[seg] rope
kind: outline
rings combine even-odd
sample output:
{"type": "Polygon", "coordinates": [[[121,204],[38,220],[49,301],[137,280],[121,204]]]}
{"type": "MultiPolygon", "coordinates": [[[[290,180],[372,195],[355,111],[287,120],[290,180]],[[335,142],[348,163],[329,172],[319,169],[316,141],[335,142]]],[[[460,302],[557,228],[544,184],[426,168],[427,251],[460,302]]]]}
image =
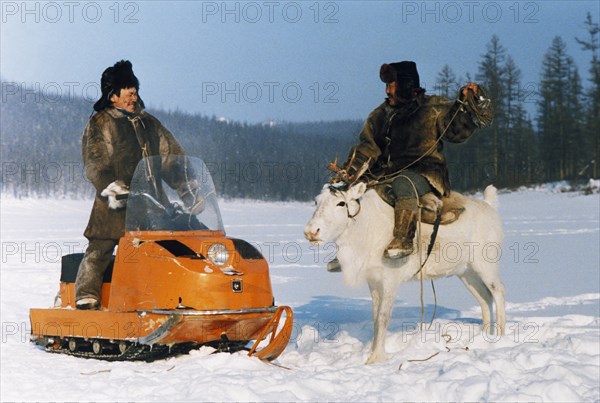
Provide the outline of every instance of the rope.
{"type": "Polygon", "coordinates": [[[146,167],[146,180],[151,183],[154,189],[156,198],[160,200],[160,194],[156,177],[155,177],[150,160],[150,154],[148,150],[149,143],[145,139],[143,134],[138,130],[138,126],[135,124],[139,122],[144,129],[147,129],[142,119],[138,114],[132,117],[128,116],[127,119],[132,125],[138,141],[146,167]]]}
{"type": "MultiPolygon", "coordinates": [[[[422,231],[421,222],[421,206],[419,203],[419,196],[415,185],[411,179],[402,173],[432,152],[443,138],[451,125],[460,111],[464,111],[463,106],[466,103],[474,112],[478,119],[477,126],[485,126],[490,124],[494,112],[487,120],[485,115],[478,113],[479,109],[477,105],[472,91],[467,91],[466,101],[456,100],[462,105],[458,107],[440,135],[428,150],[416,159],[399,170],[387,175],[383,175],[376,179],[368,182],[368,186],[371,187],[391,182],[398,178],[402,177],[408,180],[413,188],[417,200],[418,216],[418,245],[417,250],[419,254],[419,260],[420,266],[415,275],[419,275],[420,285],[421,321],[421,325],[423,325],[425,312],[424,304],[423,269],[431,254],[440,224],[440,219],[439,214],[436,219],[427,252],[425,260],[422,260],[421,247],[421,235],[422,231]]],[[[430,280],[434,298],[434,311],[428,328],[430,328],[435,318],[437,310],[437,295],[433,280],[430,280]]],[[[485,108],[489,111],[491,110],[489,102],[485,104],[485,108]]]]}
{"type": "Polygon", "coordinates": [[[423,324],[424,318],[424,302],[423,279],[422,267],[423,268],[421,249],[421,238],[422,234],[421,225],[421,210],[422,206],[420,203],[420,198],[418,192],[414,183],[412,179],[405,175],[399,175],[398,178],[403,178],[407,180],[410,184],[413,189],[414,194],[416,199],[417,209],[417,224],[418,228],[417,245],[417,251],[419,258],[419,263],[420,267],[418,272],[415,274],[420,274],[420,292],[421,314],[421,324],[423,324]]]}
{"type": "MultiPolygon", "coordinates": [[[[423,286],[424,275],[423,270],[424,266],[428,260],[433,248],[437,235],[437,233],[441,219],[439,215],[436,218],[431,238],[427,250],[425,260],[423,260],[421,251],[422,239],[422,206],[420,203],[420,198],[416,186],[412,180],[412,179],[405,175],[400,175],[397,177],[407,179],[413,189],[417,203],[417,223],[418,227],[417,246],[417,252],[419,256],[419,270],[415,273],[415,277],[418,273],[420,284],[421,326],[423,326],[425,313],[424,302],[424,284],[423,286]]],[[[433,280],[430,280],[434,296],[434,311],[428,328],[431,328],[437,309],[437,297],[433,280]]]]}
{"type": "Polygon", "coordinates": [[[430,279],[434,300],[434,309],[428,328],[428,330],[430,330],[436,315],[437,309],[437,296],[435,287],[433,279],[430,279]]]}
{"type": "MultiPolygon", "coordinates": [[[[473,91],[466,91],[465,101],[455,100],[462,105],[457,108],[452,117],[432,146],[416,159],[399,170],[390,174],[382,176],[375,180],[369,182],[368,186],[374,186],[390,182],[400,177],[407,179],[411,184],[417,200],[418,214],[418,248],[420,268],[415,275],[419,274],[420,283],[421,323],[421,327],[424,323],[424,317],[425,311],[424,304],[423,269],[431,254],[437,235],[441,218],[439,214],[436,219],[427,252],[425,260],[422,262],[421,245],[421,207],[417,190],[412,180],[405,175],[401,175],[401,173],[431,153],[437,146],[442,139],[460,111],[464,111],[464,105],[467,104],[474,117],[474,123],[480,127],[488,126],[492,123],[494,111],[492,107],[491,102],[485,91],[482,87],[478,87],[481,103],[478,104],[473,91]]],[[[431,328],[437,312],[437,295],[433,279],[430,279],[434,300],[434,310],[428,328],[431,328]]]]}
{"type": "MultiPolygon", "coordinates": [[[[423,327],[425,310],[424,305],[423,269],[433,249],[440,223],[440,216],[436,217],[432,234],[424,262],[422,259],[421,248],[422,221],[420,199],[414,183],[411,179],[402,173],[431,153],[436,148],[447,132],[459,112],[465,111],[464,105],[466,104],[472,113],[474,119],[474,123],[479,127],[489,126],[492,122],[494,112],[490,100],[485,91],[482,87],[478,87],[481,103],[478,104],[473,91],[466,91],[465,100],[455,99],[460,104],[440,135],[428,150],[413,161],[402,168],[390,174],[382,175],[376,179],[367,182],[368,187],[373,187],[394,181],[396,179],[402,177],[408,180],[412,187],[417,201],[418,214],[418,244],[417,251],[419,255],[420,268],[414,275],[419,275],[420,283],[421,325],[423,327]]],[[[431,320],[429,324],[430,329],[435,317],[437,310],[437,295],[434,284],[433,279],[430,279],[434,298],[434,309],[431,320]]]]}
{"type": "MultiPolygon", "coordinates": [[[[420,156],[413,161],[402,168],[390,174],[383,175],[376,179],[369,182],[369,186],[373,186],[390,182],[401,176],[401,173],[409,168],[431,153],[435,149],[446,133],[452,123],[462,108],[460,106],[455,112],[450,120],[440,135],[428,150],[427,150],[420,156]]],[[[463,102],[457,99],[458,102],[462,104],[463,102]]]]}
{"type": "Polygon", "coordinates": [[[424,158],[432,152],[443,138],[459,112],[465,111],[466,104],[475,124],[479,127],[489,126],[493,120],[494,110],[491,101],[483,87],[478,86],[477,91],[480,97],[478,101],[473,91],[466,91],[465,100],[455,99],[461,106],[457,108],[452,117],[445,127],[441,134],[432,145],[432,146],[416,159],[402,168],[390,174],[383,175],[378,178],[368,182],[369,187],[390,182],[397,178],[403,172],[424,158]]]}
{"type": "Polygon", "coordinates": [[[196,196],[193,192],[193,190],[190,185],[190,181],[188,171],[188,160],[186,156],[183,157],[185,183],[186,191],[190,193],[191,194],[193,198],[193,202],[192,206],[189,207],[190,213],[188,216],[188,223],[187,221],[188,228],[192,228],[192,215],[194,215],[191,210],[196,204],[196,196]]]}

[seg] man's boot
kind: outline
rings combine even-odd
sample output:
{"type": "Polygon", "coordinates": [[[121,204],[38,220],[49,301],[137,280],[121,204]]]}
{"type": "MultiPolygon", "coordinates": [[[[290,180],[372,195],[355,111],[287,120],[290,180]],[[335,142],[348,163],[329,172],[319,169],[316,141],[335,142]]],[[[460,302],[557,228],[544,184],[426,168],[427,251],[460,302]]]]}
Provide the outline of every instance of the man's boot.
{"type": "Polygon", "coordinates": [[[404,201],[398,201],[394,209],[395,222],[393,232],[394,238],[387,247],[384,253],[384,256],[391,259],[397,259],[405,257],[413,253],[414,248],[413,245],[413,240],[416,230],[417,210],[404,201]]]}

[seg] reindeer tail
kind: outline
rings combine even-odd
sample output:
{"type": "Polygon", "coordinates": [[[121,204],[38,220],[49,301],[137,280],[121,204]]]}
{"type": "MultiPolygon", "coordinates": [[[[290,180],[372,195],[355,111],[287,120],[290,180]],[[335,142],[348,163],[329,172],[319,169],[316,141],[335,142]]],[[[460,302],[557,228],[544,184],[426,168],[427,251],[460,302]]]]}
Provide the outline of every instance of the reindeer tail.
{"type": "Polygon", "coordinates": [[[497,190],[493,185],[489,185],[485,188],[484,193],[484,199],[486,203],[487,203],[492,207],[497,210],[498,208],[499,202],[498,204],[497,190]]]}

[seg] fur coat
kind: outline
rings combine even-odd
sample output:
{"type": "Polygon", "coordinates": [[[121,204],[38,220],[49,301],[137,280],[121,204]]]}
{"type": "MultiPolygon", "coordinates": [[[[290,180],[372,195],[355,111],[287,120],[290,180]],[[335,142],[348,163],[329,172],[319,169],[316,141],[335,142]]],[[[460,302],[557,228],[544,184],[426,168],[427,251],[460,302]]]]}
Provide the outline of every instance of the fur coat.
{"type": "Polygon", "coordinates": [[[402,169],[409,169],[423,175],[440,195],[447,196],[451,190],[446,160],[442,152],[444,141],[459,143],[469,138],[477,127],[469,113],[464,110],[459,110],[460,104],[440,96],[429,96],[421,95],[399,107],[392,107],[386,101],[370,113],[359,136],[359,144],[351,150],[349,160],[354,156],[360,165],[370,157],[369,173],[373,176],[392,173],[402,169]],[[437,141],[444,132],[442,141],[437,141]]]}
{"type": "Polygon", "coordinates": [[[101,192],[111,183],[118,180],[122,181],[129,186],[136,167],[143,155],[142,146],[146,149],[149,156],[162,155],[162,167],[155,167],[157,174],[162,169],[166,171],[170,162],[168,155],[181,155],[185,152],[172,135],[155,117],[138,107],[135,113],[131,114],[124,113],[114,107],[110,106],[93,115],[90,119],[83,133],[82,144],[82,155],[86,176],[96,189],[96,194],[91,214],[84,236],[89,239],[109,239],[118,240],[125,232],[125,209],[110,209],[107,198],[102,196],[101,192]]]}

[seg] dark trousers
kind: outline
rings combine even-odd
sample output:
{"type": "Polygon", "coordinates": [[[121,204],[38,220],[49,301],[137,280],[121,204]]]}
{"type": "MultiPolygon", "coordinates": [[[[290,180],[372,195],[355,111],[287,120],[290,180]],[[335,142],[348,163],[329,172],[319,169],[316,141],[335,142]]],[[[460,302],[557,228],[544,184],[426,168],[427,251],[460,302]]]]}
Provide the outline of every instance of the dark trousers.
{"type": "Polygon", "coordinates": [[[431,192],[433,189],[425,177],[413,171],[408,170],[401,173],[402,174],[393,181],[392,186],[393,191],[396,198],[396,204],[399,208],[409,210],[417,211],[417,197],[415,193],[415,189],[419,198],[425,194],[431,192]]]}
{"type": "Polygon", "coordinates": [[[104,273],[109,265],[111,257],[115,247],[119,243],[116,240],[90,239],[89,244],[79,268],[75,285],[75,297],[76,301],[86,298],[94,298],[100,301],[100,296],[104,273]]]}

